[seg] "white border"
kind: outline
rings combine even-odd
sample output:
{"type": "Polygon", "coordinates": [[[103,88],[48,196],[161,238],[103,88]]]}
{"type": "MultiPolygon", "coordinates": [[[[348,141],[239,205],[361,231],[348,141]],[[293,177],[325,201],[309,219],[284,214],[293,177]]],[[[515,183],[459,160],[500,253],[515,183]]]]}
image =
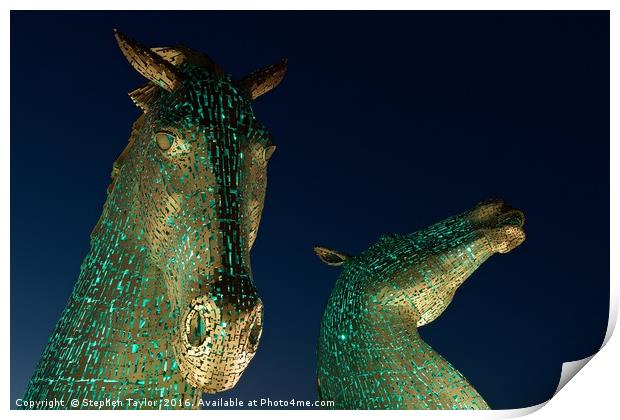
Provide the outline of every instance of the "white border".
{"type": "MultiPolygon", "coordinates": [[[[51,2],[26,0],[22,1],[9,0],[2,3],[9,6],[0,19],[0,30],[3,48],[2,85],[0,92],[5,139],[10,139],[10,79],[8,61],[10,54],[10,10],[170,10],[171,6],[176,10],[372,10],[580,10],[611,10],[611,75],[618,75],[617,56],[613,49],[618,46],[618,32],[613,24],[618,22],[612,1],[552,1],[548,0],[500,1],[422,1],[384,0],[380,2],[364,0],[350,1],[323,0],[290,2],[269,0],[201,1],[175,0],[174,2],[158,0],[143,2],[136,0],[109,0],[105,2],[84,2],[61,0],[51,2]]],[[[611,218],[611,291],[610,318],[604,348],[580,374],[578,380],[572,381],[547,404],[516,410],[481,412],[427,412],[423,411],[379,412],[320,412],[321,416],[344,418],[351,418],[395,416],[419,417],[438,416],[479,416],[496,418],[513,417],[530,413],[548,405],[545,409],[536,412],[535,417],[541,419],[562,417],[567,419],[582,418],[586,415],[595,419],[616,417],[616,402],[619,398],[618,380],[620,372],[618,360],[620,346],[617,339],[609,341],[617,320],[618,301],[617,266],[618,250],[617,239],[619,231],[617,222],[611,218]]],[[[1,185],[0,195],[5,203],[0,209],[3,221],[0,225],[0,253],[2,260],[1,268],[4,289],[2,310],[3,318],[1,337],[9,337],[10,313],[10,270],[9,266],[10,252],[10,196],[9,192],[10,166],[10,143],[6,140],[0,143],[0,169],[3,181],[1,185]]],[[[287,410],[277,411],[220,411],[216,413],[184,412],[179,415],[229,418],[250,416],[258,419],[287,418],[294,414],[287,410]]],[[[611,141],[611,215],[619,214],[617,189],[618,171],[612,163],[618,162],[618,146],[611,141]]],[[[0,358],[7,367],[5,377],[0,389],[6,400],[5,411],[9,406],[9,345],[0,346],[0,358]]],[[[611,138],[617,140],[617,109],[618,87],[612,76],[611,85],[611,138]]],[[[89,415],[115,418],[128,416],[145,415],[144,412],[132,413],[90,412],[89,415]]],[[[585,363],[576,362],[566,365],[562,375],[570,379],[585,363]]],[[[39,413],[35,415],[56,416],[82,416],[77,411],[39,413]]],[[[317,411],[298,411],[295,416],[307,418],[317,416],[317,411]]],[[[27,416],[32,414],[18,411],[10,411],[10,415],[27,416]]],[[[164,412],[155,412],[148,415],[163,416],[164,412]]],[[[590,222],[576,219],[577,224],[590,222]]]]}
{"type": "Polygon", "coordinates": [[[451,0],[437,0],[433,1],[423,0],[384,0],[380,1],[366,0],[310,0],[292,2],[281,0],[221,0],[217,1],[177,0],[173,2],[161,0],[150,0],[146,2],[135,0],[117,0],[82,2],[74,0],[58,0],[50,3],[43,0],[9,0],[4,3],[9,5],[9,10],[188,10],[612,10],[614,1],[596,0],[587,1],[581,0],[524,0],[520,1],[508,0],[477,0],[473,1],[451,0]]]}

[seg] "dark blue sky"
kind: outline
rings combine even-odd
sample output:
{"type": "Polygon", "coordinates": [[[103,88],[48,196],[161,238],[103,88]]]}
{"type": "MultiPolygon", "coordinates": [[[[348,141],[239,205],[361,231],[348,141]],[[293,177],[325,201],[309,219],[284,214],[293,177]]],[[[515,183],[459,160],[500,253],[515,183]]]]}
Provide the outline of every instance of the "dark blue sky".
{"type": "Polygon", "coordinates": [[[354,254],[364,250],[384,233],[408,233],[465,210],[487,197],[500,197],[526,212],[527,241],[512,253],[493,257],[465,283],[444,315],[419,332],[465,375],[493,408],[515,408],[537,404],[549,398],[557,386],[562,362],[582,358],[598,350],[606,329],[609,297],[609,16],[607,12],[571,13],[422,13],[12,12],[11,17],[11,404],[22,395],[47,340],[69,296],[89,246],[89,234],[101,212],[112,163],[126,144],[130,128],[139,113],[125,93],[144,82],[119,53],[111,29],[115,27],[148,46],[183,44],[207,53],[235,77],[288,56],[289,73],[279,88],[255,102],[256,115],[270,130],[278,147],[270,163],[268,191],[260,232],[252,253],[254,280],[265,305],[264,331],[258,353],[235,389],[217,396],[315,400],[315,352],[320,316],[339,270],[322,265],[311,251],[316,243],[354,254]]]}

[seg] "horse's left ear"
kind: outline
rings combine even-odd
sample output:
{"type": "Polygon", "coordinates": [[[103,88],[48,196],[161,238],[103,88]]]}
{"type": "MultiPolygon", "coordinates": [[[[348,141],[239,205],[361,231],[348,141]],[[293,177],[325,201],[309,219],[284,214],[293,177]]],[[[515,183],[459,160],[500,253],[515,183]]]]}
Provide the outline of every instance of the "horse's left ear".
{"type": "Polygon", "coordinates": [[[283,79],[287,71],[288,63],[288,59],[282,59],[277,63],[263,68],[253,72],[247,76],[239,80],[239,84],[247,91],[252,100],[253,100],[277,87],[283,79]]]}
{"type": "Polygon", "coordinates": [[[340,266],[353,257],[349,255],[332,249],[316,246],[313,248],[316,255],[326,264],[332,266],[340,266]]]}

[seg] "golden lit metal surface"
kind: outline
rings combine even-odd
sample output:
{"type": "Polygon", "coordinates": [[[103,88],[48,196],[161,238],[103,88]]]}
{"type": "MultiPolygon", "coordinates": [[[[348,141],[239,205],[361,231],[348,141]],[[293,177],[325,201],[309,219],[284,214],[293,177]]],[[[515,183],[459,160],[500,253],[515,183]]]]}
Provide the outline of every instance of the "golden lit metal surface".
{"type": "Polygon", "coordinates": [[[329,298],[321,324],[318,351],[318,386],[320,399],[334,402],[337,409],[488,409],[488,405],[464,376],[421,338],[417,329],[437,318],[451,302],[456,291],[471,274],[493,254],[509,252],[525,240],[523,213],[508,206],[500,199],[479,203],[473,210],[451,218],[409,235],[386,235],[359,256],[352,256],[323,247],[315,247],[315,253],[329,266],[342,266],[342,271],[329,298]]]}
{"type": "Polygon", "coordinates": [[[73,399],[145,399],[153,403],[145,408],[198,408],[196,404],[203,392],[214,393],[233,388],[257,350],[263,323],[263,306],[252,280],[249,252],[256,237],[265,198],[267,161],[275,149],[269,134],[252,112],[251,101],[280,83],[287,67],[281,63],[258,71],[238,81],[227,74],[207,56],[185,47],[148,49],[115,30],[119,47],[134,69],[149,80],[147,84],[129,93],[132,99],[144,112],[134,124],[127,146],[112,167],[112,180],[100,219],[91,233],[91,248],[82,265],[79,279],[23,397],[28,400],[73,399]]]}

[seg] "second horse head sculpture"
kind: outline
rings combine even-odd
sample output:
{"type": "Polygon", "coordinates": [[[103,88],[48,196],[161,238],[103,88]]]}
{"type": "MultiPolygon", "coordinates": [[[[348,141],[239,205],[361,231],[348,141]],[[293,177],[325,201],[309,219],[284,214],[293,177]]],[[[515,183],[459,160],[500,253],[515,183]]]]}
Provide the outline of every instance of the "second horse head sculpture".
{"type": "Polygon", "coordinates": [[[318,378],[319,396],[322,400],[335,402],[332,408],[343,409],[487,409],[487,403],[463,375],[421,338],[417,328],[433,321],[449,306],[456,291],[471,274],[493,254],[509,252],[525,240],[523,213],[508,206],[500,199],[480,203],[472,210],[450,218],[417,232],[407,235],[386,235],[359,256],[354,257],[328,248],[316,247],[315,252],[326,264],[343,268],[329,299],[321,323],[318,350],[318,378]]]}

